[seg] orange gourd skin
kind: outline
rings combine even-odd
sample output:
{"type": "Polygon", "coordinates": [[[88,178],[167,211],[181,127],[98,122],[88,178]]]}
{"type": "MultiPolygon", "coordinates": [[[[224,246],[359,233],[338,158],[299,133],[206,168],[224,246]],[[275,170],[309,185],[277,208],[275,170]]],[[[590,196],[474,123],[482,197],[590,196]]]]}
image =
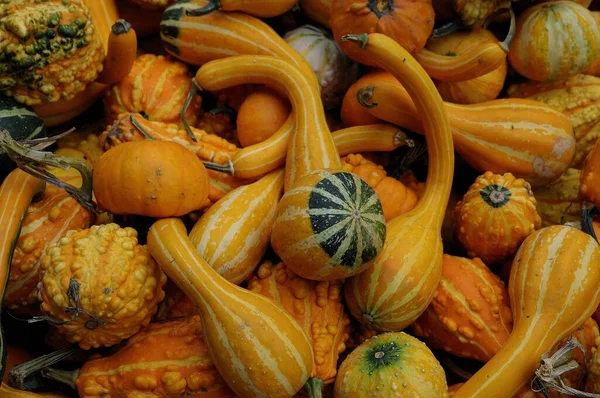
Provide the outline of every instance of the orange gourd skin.
{"type": "Polygon", "coordinates": [[[344,309],[342,302],[341,281],[310,281],[298,276],[281,263],[274,265],[270,261],[260,265],[248,283],[248,289],[267,297],[282,305],[285,310],[291,314],[311,339],[315,361],[311,377],[321,379],[324,384],[334,383],[339,355],[346,350],[346,343],[349,339],[350,327],[350,320],[344,309]]]}
{"type": "Polygon", "coordinates": [[[67,396],[62,394],[54,393],[36,393],[28,391],[21,390],[15,389],[11,387],[4,383],[0,384],[0,395],[4,398],[67,398],[67,396]]]}
{"type": "Polygon", "coordinates": [[[270,88],[259,88],[248,96],[241,105],[237,115],[237,137],[242,147],[246,147],[261,142],[275,134],[284,124],[290,113],[291,108],[288,100],[270,88]]]}
{"type": "Polygon", "coordinates": [[[413,325],[413,330],[417,336],[421,337],[432,347],[442,349],[452,354],[485,362],[491,359],[507,340],[512,328],[512,317],[507,289],[498,277],[492,273],[479,258],[469,259],[445,254],[442,269],[442,279],[437,289],[432,302],[426,311],[413,325]]]}
{"type": "Polygon", "coordinates": [[[203,323],[203,335],[215,367],[232,390],[240,397],[254,397],[258,396],[279,397],[293,396],[304,384],[312,373],[314,359],[310,340],[294,319],[277,304],[263,296],[237,286],[225,280],[200,257],[189,239],[183,222],[176,218],[157,220],[150,229],[148,236],[148,245],[150,252],[167,274],[197,305],[203,323]]]}
{"type": "Polygon", "coordinates": [[[118,82],[128,74],[137,56],[137,39],[136,32],[132,29],[131,24],[124,20],[118,19],[112,27],[110,35],[108,39],[108,47],[107,54],[103,63],[103,69],[96,81],[102,84],[113,84],[118,82]]]}
{"type": "Polygon", "coordinates": [[[597,140],[590,152],[585,158],[581,172],[579,192],[581,200],[592,203],[595,207],[600,208],[600,185],[598,182],[598,178],[600,171],[600,144],[597,140]]]}
{"type": "Polygon", "coordinates": [[[579,193],[581,170],[570,168],[558,179],[545,187],[536,188],[534,194],[537,204],[537,211],[541,218],[542,222],[542,227],[568,222],[581,221],[581,202],[579,197],[579,193]]]}
{"type": "Polygon", "coordinates": [[[379,196],[382,206],[385,220],[388,221],[411,210],[416,206],[418,199],[417,194],[410,188],[406,186],[401,182],[387,175],[386,171],[380,166],[366,159],[359,154],[351,154],[342,158],[342,162],[344,170],[349,171],[359,176],[371,186],[379,196]]]}
{"type": "MultiPolygon", "coordinates": [[[[380,331],[400,331],[412,323],[424,312],[431,301],[442,274],[442,253],[441,229],[452,185],[454,166],[454,156],[450,126],[442,101],[433,83],[422,68],[410,54],[391,39],[381,34],[369,34],[363,51],[406,85],[410,95],[414,100],[425,128],[429,158],[427,185],[416,207],[410,211],[387,222],[387,234],[384,248],[375,259],[373,265],[358,275],[346,280],[344,289],[347,306],[352,315],[361,323],[372,329],[380,331]]],[[[400,105],[395,110],[402,110],[400,105]]]]}
{"type": "Polygon", "coordinates": [[[332,0],[300,0],[299,4],[302,10],[311,20],[315,21],[324,26],[328,28],[330,27],[330,20],[332,0]]]}
{"type": "Polygon", "coordinates": [[[424,48],[427,40],[433,31],[434,21],[434,12],[431,0],[333,0],[331,7],[330,25],[335,39],[346,54],[352,59],[365,65],[378,66],[374,60],[365,56],[363,52],[357,50],[357,45],[342,40],[342,36],[348,34],[358,34],[364,32],[385,34],[397,42],[411,54],[417,53],[424,48]]]}
{"type": "Polygon", "coordinates": [[[537,212],[537,204],[529,183],[522,179],[518,179],[509,173],[502,175],[487,172],[477,178],[463,197],[457,204],[452,215],[456,236],[465,249],[470,257],[480,257],[484,263],[489,265],[501,263],[513,257],[523,240],[531,233],[540,228],[541,224],[541,219],[537,212]]]}
{"type": "Polygon", "coordinates": [[[559,82],[546,82],[542,83],[531,81],[523,83],[509,85],[507,92],[508,97],[526,98],[546,103],[567,116],[572,126],[577,143],[574,158],[570,167],[580,168],[583,160],[593,145],[600,136],[600,108],[597,103],[600,99],[600,78],[581,74],[559,82]]]}
{"type": "Polygon", "coordinates": [[[189,238],[202,258],[221,275],[232,283],[239,284],[249,276],[259,263],[268,248],[277,204],[283,193],[284,171],[280,169],[270,173],[256,182],[235,189],[213,205],[200,218],[190,232],[189,238]]]}
{"type": "MultiPolygon", "coordinates": [[[[161,55],[143,54],[136,58],[129,73],[121,80],[107,91],[104,97],[104,108],[106,123],[111,124],[123,113],[144,113],[150,121],[157,121],[181,125],[180,114],[188,92],[192,85],[192,76],[185,64],[176,60],[161,55]]],[[[201,96],[195,96],[186,112],[186,119],[192,126],[196,123],[201,111],[201,96]]]]}
{"type": "Polygon", "coordinates": [[[173,398],[185,396],[204,398],[220,398],[235,397],[234,393],[229,389],[215,368],[210,358],[206,344],[202,337],[202,325],[199,315],[161,322],[152,323],[132,337],[112,355],[89,360],[82,366],[75,382],[80,397],[87,398],[102,396],[118,397],[150,395],[173,398]]]}
{"type": "MultiPolygon", "coordinates": [[[[498,99],[477,104],[462,105],[445,102],[444,106],[451,124],[455,149],[473,168],[481,172],[492,171],[499,174],[509,172],[519,178],[525,179],[533,186],[542,186],[558,178],[568,167],[574,157],[575,149],[575,139],[572,126],[567,117],[544,103],[525,99],[498,99]]],[[[417,132],[423,131],[419,116],[405,88],[390,75],[377,72],[363,76],[359,81],[362,87],[368,87],[366,101],[371,107],[367,109],[370,114],[381,119],[417,132]]]]}
{"type": "MultiPolygon", "coordinates": [[[[452,82],[440,80],[435,81],[435,77],[432,75],[439,91],[444,101],[461,104],[470,104],[490,101],[496,99],[503,87],[507,73],[507,62],[505,56],[497,67],[476,77],[471,77],[462,81],[458,81],[452,82]]],[[[489,31],[485,29],[481,29],[469,32],[457,32],[441,38],[429,40],[427,45],[427,49],[438,54],[443,55],[450,53],[459,56],[473,47],[482,44],[497,44],[498,42],[495,36],[489,31]]]]}
{"type": "Polygon", "coordinates": [[[297,0],[215,0],[209,0],[208,2],[204,0],[191,0],[190,3],[197,4],[202,7],[211,7],[211,12],[217,9],[228,12],[236,11],[243,12],[247,14],[262,18],[266,18],[278,16],[287,12],[299,1],[297,0]]]}
{"type": "Polygon", "coordinates": [[[592,65],[595,60],[600,49],[600,30],[590,11],[575,2],[563,0],[544,3],[532,6],[519,15],[516,22],[516,32],[509,51],[508,59],[513,68],[522,75],[530,79],[537,81],[563,80],[582,72],[592,65]]]}
{"type": "MultiPolygon", "coordinates": [[[[600,53],[599,53],[596,58],[594,62],[586,69],[584,73],[589,75],[598,76],[600,77],[600,53]]],[[[600,12],[596,11],[595,12],[591,12],[591,13],[597,24],[600,30],[600,12]]]]}
{"type": "Polygon", "coordinates": [[[177,0],[130,0],[131,2],[136,4],[143,8],[150,9],[163,9],[170,4],[174,3],[177,0]]]}
{"type": "Polygon", "coordinates": [[[157,218],[184,215],[194,210],[200,209],[207,202],[209,190],[209,178],[205,167],[198,157],[183,146],[174,142],[154,140],[146,140],[122,143],[104,153],[95,166],[93,172],[93,188],[98,206],[114,214],[133,214],[157,218]]]}
{"type": "Polygon", "coordinates": [[[164,9],[153,9],[140,6],[130,1],[118,1],[117,7],[119,16],[131,23],[139,39],[159,34],[159,26],[164,9]]]}
{"type": "Polygon", "coordinates": [[[364,76],[370,76],[374,79],[380,76],[384,78],[389,74],[383,70],[375,70],[369,74],[368,72],[351,85],[346,92],[342,101],[340,113],[341,121],[345,127],[357,126],[382,123],[382,119],[371,114],[367,108],[362,105],[357,99],[358,91],[365,86],[364,76]]]}
{"type": "Polygon", "coordinates": [[[331,133],[340,156],[345,156],[353,153],[362,152],[390,152],[405,144],[407,137],[403,131],[398,129],[395,125],[381,124],[366,125],[351,127],[338,130],[331,133]]]}
{"type": "Polygon", "coordinates": [[[596,266],[600,260],[600,246],[592,237],[577,229],[565,226],[550,226],[535,232],[528,236],[519,249],[513,262],[508,286],[513,316],[513,330],[507,341],[491,360],[487,363],[456,392],[454,398],[467,398],[488,397],[492,398],[511,397],[525,384],[529,382],[539,364],[542,355],[582,325],[592,314],[600,301],[600,269],[596,266]]]}
{"type": "Polygon", "coordinates": [[[452,8],[459,16],[463,23],[474,31],[480,29],[487,19],[498,10],[506,7],[508,1],[502,0],[452,0],[452,8]]]}

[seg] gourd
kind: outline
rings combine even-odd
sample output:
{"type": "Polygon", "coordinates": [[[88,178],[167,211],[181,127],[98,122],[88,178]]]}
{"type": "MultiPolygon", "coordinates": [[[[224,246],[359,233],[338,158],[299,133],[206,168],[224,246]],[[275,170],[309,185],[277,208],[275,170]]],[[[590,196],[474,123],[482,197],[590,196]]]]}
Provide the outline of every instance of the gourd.
{"type": "Polygon", "coordinates": [[[433,354],[426,345],[417,339],[403,332],[380,334],[366,341],[350,353],[340,366],[334,388],[334,398],[351,397],[363,398],[370,397],[382,398],[401,395],[420,397],[447,397],[447,388],[444,370],[433,354]]]}
{"type": "Polygon", "coordinates": [[[519,74],[536,81],[563,80],[582,72],[592,65],[595,60],[600,49],[600,30],[590,11],[575,2],[563,0],[538,4],[528,8],[517,18],[515,35],[508,55],[508,59],[511,65],[519,74]]]}
{"type": "MultiPolygon", "coordinates": [[[[149,36],[154,36],[159,34],[159,26],[164,8],[149,8],[144,5],[135,3],[129,0],[117,2],[118,14],[120,17],[130,22],[138,37],[139,38],[145,38],[149,36]]],[[[174,2],[174,0],[166,0],[170,3],[174,2]]]]}
{"type": "MultiPolygon", "coordinates": [[[[3,301],[5,295],[6,287],[9,277],[13,253],[27,209],[34,198],[43,192],[46,184],[42,181],[26,173],[19,169],[15,169],[5,178],[0,186],[0,222],[3,232],[0,238],[0,297],[3,301]]],[[[4,378],[6,361],[6,352],[7,348],[5,340],[4,330],[0,323],[0,354],[2,359],[0,361],[0,378],[4,378]]]]}
{"type": "Polygon", "coordinates": [[[591,203],[595,208],[600,208],[600,190],[598,182],[597,183],[600,166],[600,145],[597,140],[583,162],[580,179],[579,196],[582,201],[591,203]]]}
{"type": "Polygon", "coordinates": [[[321,87],[321,99],[326,110],[332,109],[338,106],[348,88],[358,77],[358,65],[348,58],[328,32],[321,28],[310,25],[303,25],[286,33],[283,37],[285,41],[305,58],[316,75],[321,87]]]}
{"type": "Polygon", "coordinates": [[[152,323],[130,338],[115,352],[109,356],[91,359],[85,362],[81,368],[74,371],[64,371],[51,368],[45,372],[45,377],[65,382],[78,391],[80,398],[90,398],[100,396],[135,396],[152,395],[172,398],[185,396],[204,397],[235,397],[234,393],[229,389],[215,368],[209,355],[207,346],[202,337],[203,327],[199,315],[152,323]]]}
{"type": "MultiPolygon", "coordinates": [[[[584,74],[596,76],[600,76],[600,54],[596,56],[595,60],[584,72],[584,74]]],[[[591,13],[600,29],[600,12],[596,11],[595,12],[591,12],[591,13]]]]}
{"type": "Polygon", "coordinates": [[[311,339],[314,356],[314,363],[311,377],[305,387],[310,390],[320,391],[324,384],[329,384],[334,382],[336,376],[338,359],[340,354],[345,351],[350,331],[350,320],[344,309],[341,291],[342,281],[313,281],[302,278],[297,275],[282,263],[274,264],[267,261],[258,267],[255,273],[248,282],[248,289],[271,299],[280,304],[299,324],[311,339]]]}
{"type": "Polygon", "coordinates": [[[522,179],[518,179],[509,173],[502,175],[487,172],[477,178],[463,197],[457,204],[452,214],[456,236],[466,250],[469,257],[480,257],[484,263],[489,265],[501,263],[513,257],[519,247],[525,238],[541,226],[541,219],[536,210],[537,203],[533,194],[530,184],[522,179]]]}
{"type": "Polygon", "coordinates": [[[280,169],[270,173],[253,183],[236,188],[210,207],[195,224],[188,236],[202,258],[223,277],[232,283],[239,284],[245,280],[259,263],[268,247],[277,204],[283,193],[284,171],[280,169]]]}
{"type": "Polygon", "coordinates": [[[200,208],[207,202],[209,189],[209,178],[205,167],[195,154],[178,143],[158,140],[145,140],[124,143],[116,146],[103,154],[93,169],[93,190],[99,207],[114,214],[133,214],[157,218],[183,215],[200,208]]]}
{"type": "Polygon", "coordinates": [[[600,271],[597,266],[600,256],[600,247],[592,237],[577,229],[566,226],[549,226],[533,233],[525,239],[514,259],[508,286],[513,314],[513,331],[504,345],[496,354],[455,393],[454,398],[493,397],[511,397],[523,385],[528,382],[539,365],[541,356],[547,351],[582,325],[592,314],[600,301],[600,271]]]}
{"type": "Polygon", "coordinates": [[[387,176],[386,172],[382,166],[378,165],[359,154],[351,154],[342,158],[342,164],[344,169],[356,174],[366,181],[375,191],[379,196],[381,203],[385,220],[388,221],[411,210],[416,206],[418,199],[417,194],[410,188],[394,178],[387,176]]]}
{"type": "Polygon", "coordinates": [[[240,397],[268,396],[273,397],[292,396],[303,386],[312,373],[314,359],[310,340],[295,320],[278,305],[268,298],[237,286],[225,280],[202,259],[189,239],[183,222],[176,218],[157,220],[151,227],[148,236],[148,247],[151,254],[167,274],[197,305],[202,320],[204,340],[216,368],[231,389],[240,397]]]}
{"type": "Polygon", "coordinates": [[[505,0],[452,0],[452,7],[454,11],[459,17],[463,24],[475,31],[482,27],[491,15],[503,8],[510,7],[510,2],[505,0]]]}
{"type": "Polygon", "coordinates": [[[162,288],[166,281],[166,277],[149,254],[147,248],[138,244],[137,231],[130,227],[120,228],[117,224],[111,223],[104,225],[95,225],[87,229],[69,231],[58,242],[48,244],[41,260],[40,285],[38,287],[42,309],[68,341],[79,344],[80,348],[87,349],[94,347],[111,346],[137,333],[140,328],[148,324],[152,315],[156,312],[157,304],[165,297],[162,288]]]}
{"type": "Polygon", "coordinates": [[[330,21],[331,8],[332,0],[300,0],[299,3],[302,10],[305,15],[306,15],[312,20],[328,28],[330,27],[329,21],[330,21]]]}
{"type": "MultiPolygon", "coordinates": [[[[373,265],[364,272],[346,280],[344,287],[346,303],[350,312],[361,324],[378,331],[400,331],[417,319],[426,309],[431,301],[442,274],[442,250],[441,229],[451,190],[454,166],[454,154],[449,122],[440,97],[431,80],[412,56],[392,39],[380,34],[345,36],[346,40],[356,41],[355,45],[395,76],[406,86],[422,119],[426,136],[429,159],[426,188],[415,208],[387,222],[387,236],[383,250],[375,259],[373,265]]],[[[396,104],[398,111],[402,104],[396,104]]]]}
{"type": "Polygon", "coordinates": [[[298,0],[255,0],[251,1],[241,0],[191,0],[190,3],[196,5],[196,8],[189,8],[188,15],[195,16],[200,16],[208,14],[217,10],[228,11],[238,11],[258,17],[265,18],[278,16],[285,13],[297,4],[298,0]]]}
{"type": "MultiPolygon", "coordinates": [[[[438,90],[444,101],[461,104],[471,104],[494,100],[503,88],[507,72],[507,65],[506,56],[496,68],[488,72],[477,77],[471,77],[462,81],[451,82],[442,80],[434,81],[438,90]]],[[[488,43],[497,44],[497,39],[489,30],[483,29],[473,31],[467,32],[456,32],[438,39],[432,39],[428,41],[426,48],[434,53],[442,55],[450,55],[458,58],[475,46],[481,43],[488,43]]],[[[481,73],[481,69],[479,69],[477,74],[481,73]]]]}
{"type": "Polygon", "coordinates": [[[374,60],[365,56],[363,52],[357,50],[356,45],[342,40],[342,36],[349,34],[354,34],[362,32],[375,32],[387,35],[397,42],[411,54],[417,53],[424,48],[427,40],[433,31],[434,21],[434,11],[430,0],[418,0],[409,2],[404,0],[375,1],[333,0],[331,6],[330,26],[334,37],[344,52],[352,59],[364,65],[380,67],[374,60]]]}
{"type": "Polygon", "coordinates": [[[162,9],[169,5],[173,3],[177,0],[129,0],[141,7],[149,9],[162,9]]]}
{"type": "Polygon", "coordinates": [[[374,190],[355,175],[342,171],[339,155],[327,124],[317,88],[310,83],[310,79],[298,68],[285,61],[270,56],[237,56],[209,62],[199,69],[195,78],[201,88],[215,91],[244,82],[282,87],[291,102],[294,116],[294,130],[289,141],[286,160],[284,194],[277,206],[271,237],[271,246],[284,263],[300,276],[309,279],[327,280],[338,279],[363,270],[382,247],[385,234],[385,225],[380,202],[374,190]],[[336,235],[328,236],[328,227],[337,228],[336,235]],[[327,218],[333,211],[338,216],[333,220],[327,218]],[[334,239],[344,239],[339,250],[340,244],[334,239]]]}
{"type": "MultiPolygon", "coordinates": [[[[123,113],[143,113],[148,120],[181,125],[180,112],[192,83],[192,76],[185,64],[176,60],[161,55],[143,54],[136,58],[129,73],[116,84],[106,91],[103,101],[106,123],[111,124],[123,113]]],[[[195,96],[187,107],[186,119],[190,124],[195,125],[201,112],[201,96],[195,96]]]]}
{"type": "Polygon", "coordinates": [[[507,340],[512,328],[512,316],[507,289],[499,278],[491,272],[479,258],[471,259],[444,254],[442,269],[442,279],[436,290],[432,303],[413,325],[415,335],[424,339],[430,347],[441,349],[458,356],[475,359],[482,362],[488,362],[507,340]]]}
{"type": "Polygon", "coordinates": [[[0,386],[0,393],[3,398],[67,398],[67,396],[62,394],[48,393],[36,393],[28,391],[21,390],[15,389],[3,383],[0,386]]]}
{"type": "Polygon", "coordinates": [[[546,103],[567,116],[572,126],[576,140],[575,156],[571,164],[572,167],[579,168],[591,147],[600,136],[600,107],[597,103],[600,99],[600,78],[580,74],[563,81],[541,83],[532,81],[510,85],[507,90],[507,96],[515,98],[526,98],[546,103]]]}
{"type": "Polygon", "coordinates": [[[282,127],[289,115],[291,110],[291,106],[288,100],[272,89],[267,87],[261,87],[248,95],[241,105],[237,114],[236,127],[237,138],[241,146],[245,147],[259,143],[270,137],[274,134],[282,127]]]}
{"type": "MultiPolygon", "coordinates": [[[[567,169],[573,158],[575,150],[575,140],[572,127],[567,116],[541,102],[523,99],[498,99],[477,104],[463,105],[444,103],[452,129],[455,149],[468,164],[478,171],[483,172],[490,171],[500,174],[510,172],[516,177],[525,179],[533,186],[542,186],[556,179],[567,169]]],[[[405,88],[391,75],[380,72],[365,75],[355,84],[359,87],[356,100],[360,102],[370,114],[382,120],[419,132],[423,132],[423,127],[413,103],[405,88]]]]}
{"type": "Polygon", "coordinates": [[[577,169],[569,168],[559,179],[551,183],[545,187],[539,187],[534,190],[534,194],[537,204],[537,211],[541,218],[542,222],[542,227],[569,222],[579,221],[581,217],[581,203],[579,197],[579,191],[581,171],[577,169]]]}

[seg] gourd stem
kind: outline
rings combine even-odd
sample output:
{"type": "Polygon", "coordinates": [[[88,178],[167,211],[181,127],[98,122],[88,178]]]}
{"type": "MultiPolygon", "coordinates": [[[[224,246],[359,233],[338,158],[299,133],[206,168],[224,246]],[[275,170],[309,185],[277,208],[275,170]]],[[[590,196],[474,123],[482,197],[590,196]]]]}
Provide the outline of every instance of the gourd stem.
{"type": "MultiPolygon", "coordinates": [[[[27,362],[14,366],[9,372],[9,384],[15,388],[24,390],[28,390],[28,382],[31,376],[45,368],[57,363],[81,350],[78,346],[61,349],[39,357],[27,362]]],[[[30,390],[33,387],[29,387],[30,390]]]]}
{"type": "MultiPolygon", "coordinates": [[[[135,128],[142,133],[146,139],[149,139],[154,140],[154,137],[150,134],[147,131],[137,120],[134,116],[135,115],[130,115],[130,121],[135,128]]],[[[119,121],[116,121],[114,126],[118,125],[119,121]]],[[[111,131],[112,133],[112,128],[111,131]]]]}
{"type": "Polygon", "coordinates": [[[401,146],[405,145],[409,148],[413,148],[417,145],[413,139],[409,138],[405,131],[401,130],[399,130],[395,135],[393,138],[394,145],[401,146]]]}
{"type": "Polygon", "coordinates": [[[457,18],[433,30],[431,37],[431,39],[437,39],[448,35],[458,31],[466,27],[463,22],[460,18],[457,18]]]}
{"type": "Polygon", "coordinates": [[[192,79],[192,85],[180,112],[180,116],[183,126],[191,140],[194,142],[198,142],[187,120],[186,115],[188,109],[194,97],[198,91],[201,91],[201,87],[197,83],[195,79],[192,79]]]}
{"type": "Polygon", "coordinates": [[[222,7],[219,0],[209,0],[208,4],[202,7],[191,9],[186,9],[186,16],[202,16],[218,10],[222,7]]]}
{"type": "Polygon", "coordinates": [[[309,397],[310,398],[322,398],[323,380],[319,378],[315,377],[311,377],[305,384],[304,386],[308,393],[309,397]]]}
{"type": "Polygon", "coordinates": [[[79,374],[79,368],[71,371],[60,370],[48,367],[41,370],[41,375],[45,378],[59,382],[68,385],[75,390],[77,389],[76,385],[76,381],[79,374]]]}
{"type": "Polygon", "coordinates": [[[41,151],[28,147],[14,140],[6,130],[0,130],[0,147],[4,148],[9,156],[17,165],[21,169],[25,172],[50,184],[63,189],[79,202],[84,208],[95,213],[100,213],[92,200],[93,178],[93,172],[91,168],[80,159],[55,156],[53,153],[41,151]],[[82,179],[82,187],[78,188],[68,183],[62,181],[41,166],[50,166],[67,170],[74,167],[81,175],[82,179]]]}
{"type": "Polygon", "coordinates": [[[358,90],[356,95],[358,103],[362,106],[368,109],[374,108],[374,107],[378,106],[378,103],[372,100],[374,92],[374,85],[369,85],[364,87],[363,87],[358,90]]]}
{"type": "Polygon", "coordinates": [[[226,114],[232,118],[232,120],[235,119],[236,115],[236,111],[232,108],[229,106],[225,105],[223,106],[214,108],[207,112],[209,113],[209,114],[214,116],[222,114],[226,114]]]}
{"type": "Polygon", "coordinates": [[[114,34],[119,35],[127,33],[131,30],[132,26],[129,22],[123,19],[117,19],[113,25],[112,24],[111,30],[114,34]]]}
{"type": "Polygon", "coordinates": [[[516,30],[516,21],[514,12],[512,8],[513,7],[509,7],[510,19],[510,23],[509,30],[507,34],[507,35],[503,41],[499,43],[500,47],[507,53],[509,52],[509,49],[515,34],[516,30]]]}
{"type": "Polygon", "coordinates": [[[582,207],[581,216],[581,224],[582,230],[594,238],[598,242],[599,242],[593,225],[594,217],[600,215],[600,211],[592,205],[585,203],[582,207]]]}

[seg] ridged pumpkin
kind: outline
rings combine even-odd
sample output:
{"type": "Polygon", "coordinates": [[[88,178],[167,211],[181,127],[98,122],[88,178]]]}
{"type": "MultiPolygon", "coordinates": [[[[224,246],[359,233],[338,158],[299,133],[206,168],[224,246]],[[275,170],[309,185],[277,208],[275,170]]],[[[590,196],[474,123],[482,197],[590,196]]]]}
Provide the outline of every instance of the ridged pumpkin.
{"type": "MultiPolygon", "coordinates": [[[[111,125],[121,113],[142,113],[150,120],[181,125],[180,112],[192,83],[192,76],[185,64],[177,60],[160,55],[144,54],[137,57],[128,75],[108,90],[104,97],[104,109],[106,122],[111,125]]],[[[195,96],[186,111],[186,120],[192,125],[196,123],[201,111],[201,96],[195,96]]]]}
{"type": "Polygon", "coordinates": [[[255,273],[248,282],[248,289],[271,299],[283,306],[286,311],[292,315],[311,339],[315,361],[311,378],[308,383],[315,384],[315,388],[321,388],[320,381],[325,384],[331,383],[335,380],[339,355],[345,351],[350,331],[350,320],[342,304],[341,281],[312,281],[299,277],[282,263],[274,265],[268,261],[258,267],[255,273]]]}
{"type": "Polygon", "coordinates": [[[492,273],[479,258],[469,259],[445,254],[442,267],[442,279],[436,291],[432,302],[425,312],[413,325],[413,330],[417,336],[422,337],[430,347],[441,349],[455,355],[487,362],[505,343],[512,329],[512,316],[507,289],[498,277],[492,273]]]}
{"type": "Polygon", "coordinates": [[[365,397],[381,398],[403,396],[442,398],[447,397],[447,387],[445,373],[443,368],[426,345],[417,339],[403,332],[397,333],[384,333],[367,340],[349,354],[340,366],[334,388],[334,398],[352,397],[361,398],[365,397]]]}
{"type": "Polygon", "coordinates": [[[595,60],[600,49],[600,29],[590,11],[575,2],[563,0],[546,2],[532,6],[519,15],[516,22],[516,32],[508,55],[508,59],[513,68],[520,74],[530,79],[538,81],[563,80],[582,72],[592,65],[595,60]]]}
{"type": "Polygon", "coordinates": [[[465,248],[469,257],[480,257],[484,263],[491,265],[499,263],[513,256],[525,238],[541,226],[541,219],[537,212],[535,199],[530,184],[522,179],[518,179],[509,173],[502,175],[487,172],[478,177],[454,209],[453,216],[455,232],[459,241],[465,248]]]}
{"type": "Polygon", "coordinates": [[[162,288],[166,281],[166,277],[149,254],[146,247],[138,244],[137,233],[133,228],[121,228],[115,224],[108,224],[77,231],[69,231],[60,241],[47,245],[41,261],[39,296],[42,309],[46,315],[57,322],[56,326],[67,339],[85,349],[93,347],[111,346],[133,335],[143,326],[147,325],[157,308],[157,304],[165,297],[162,288]]]}
{"type": "Polygon", "coordinates": [[[581,202],[579,199],[579,191],[581,171],[577,169],[569,168],[559,179],[551,183],[547,187],[534,188],[534,194],[537,204],[537,211],[541,218],[542,222],[542,227],[568,222],[579,221],[581,218],[581,202]]]}
{"type": "Polygon", "coordinates": [[[379,67],[372,59],[359,50],[356,44],[342,40],[342,36],[347,34],[374,33],[384,34],[392,38],[410,53],[416,53],[425,47],[426,42],[433,30],[435,16],[431,0],[333,0],[331,7],[330,25],[335,39],[348,56],[361,64],[379,67]]]}

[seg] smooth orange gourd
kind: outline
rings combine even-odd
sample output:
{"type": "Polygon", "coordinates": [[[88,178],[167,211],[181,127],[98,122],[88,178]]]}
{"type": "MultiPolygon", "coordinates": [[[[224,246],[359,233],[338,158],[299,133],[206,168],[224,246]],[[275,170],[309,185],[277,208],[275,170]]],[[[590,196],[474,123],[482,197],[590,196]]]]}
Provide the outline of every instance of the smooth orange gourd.
{"type": "Polygon", "coordinates": [[[259,143],[270,137],[278,131],[288,118],[291,110],[291,107],[288,100],[272,89],[268,88],[260,88],[248,95],[241,105],[237,115],[236,127],[237,129],[237,137],[242,147],[246,147],[255,144],[259,143]]]}
{"type": "Polygon", "coordinates": [[[591,203],[597,208],[600,208],[600,180],[598,177],[600,174],[600,141],[596,141],[591,150],[584,160],[581,172],[579,192],[581,200],[591,203]]]}
{"type": "Polygon", "coordinates": [[[190,3],[198,7],[188,9],[189,15],[196,16],[200,16],[208,14],[217,10],[228,11],[226,12],[237,11],[263,18],[274,17],[285,13],[297,4],[298,0],[254,0],[250,1],[246,0],[191,0],[190,3]]]}

